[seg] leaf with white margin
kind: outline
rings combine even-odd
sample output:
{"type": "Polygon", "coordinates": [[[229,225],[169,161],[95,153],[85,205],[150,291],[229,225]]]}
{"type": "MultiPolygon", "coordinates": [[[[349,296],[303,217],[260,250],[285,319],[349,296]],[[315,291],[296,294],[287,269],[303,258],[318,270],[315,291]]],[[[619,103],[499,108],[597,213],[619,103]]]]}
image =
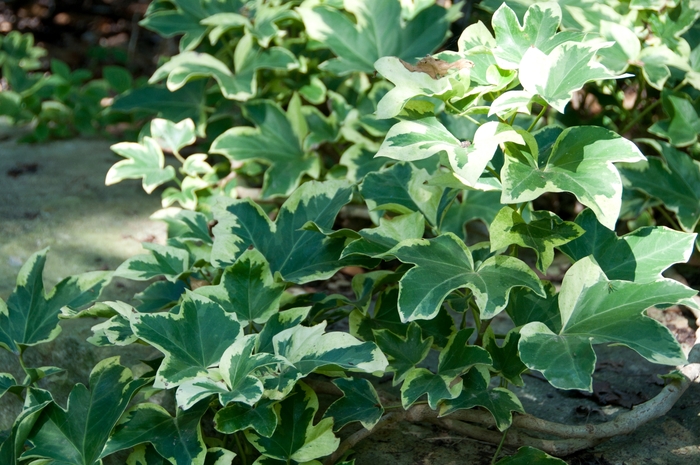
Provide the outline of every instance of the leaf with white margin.
{"type": "Polygon", "coordinates": [[[445,399],[454,399],[461,393],[462,387],[461,378],[437,374],[435,374],[424,368],[412,368],[407,374],[401,387],[401,400],[403,408],[407,409],[425,394],[431,409],[437,409],[437,403],[445,399]]]}
{"type": "Polygon", "coordinates": [[[373,256],[386,252],[403,240],[410,239],[417,239],[422,238],[425,230],[425,219],[421,213],[416,212],[403,215],[399,215],[392,218],[380,218],[379,226],[374,228],[367,228],[363,229],[358,232],[360,238],[352,242],[343,250],[342,257],[354,254],[373,256]]]}
{"type": "Polygon", "coordinates": [[[586,231],[584,235],[558,248],[575,262],[591,254],[608,278],[612,280],[624,280],[639,283],[655,281],[663,278],[662,273],[674,264],[687,262],[693,252],[696,234],[682,232],[663,227],[644,227],[619,237],[615,233],[600,224],[591,210],[585,209],[574,221],[586,231]]]}
{"type": "Polygon", "coordinates": [[[424,360],[428,354],[433,343],[433,337],[427,337],[423,339],[421,327],[416,322],[411,322],[407,329],[405,329],[405,335],[386,329],[372,330],[376,343],[386,355],[390,361],[387,371],[394,373],[392,386],[395,386],[405,379],[406,375],[419,363],[424,360]]]}
{"type": "Polygon", "coordinates": [[[470,409],[478,406],[486,408],[494,417],[498,430],[502,432],[512,424],[512,412],[525,413],[522,404],[515,394],[507,389],[497,387],[489,390],[489,384],[491,377],[487,368],[482,366],[476,366],[463,376],[463,384],[461,394],[456,398],[446,400],[440,408],[440,416],[446,416],[455,411],[463,409],[470,409]]]}
{"type": "Polygon", "coordinates": [[[565,275],[558,298],[562,324],[561,330],[556,334],[541,322],[531,322],[521,328],[519,346],[520,358],[531,369],[541,371],[547,380],[555,387],[562,389],[592,390],[592,374],[594,370],[596,357],[591,344],[608,343],[627,346],[651,362],[668,365],[685,364],[686,359],[680,346],[670,331],[660,323],[644,315],[642,311],[654,305],[673,304],[693,297],[697,292],[676,281],[665,279],[647,283],[634,283],[626,281],[609,281],[591,257],[586,257],[573,265],[565,275]]]}
{"type": "Polygon", "coordinates": [[[500,145],[506,142],[524,144],[522,137],[509,125],[497,122],[488,122],[482,125],[477,129],[472,142],[459,140],[455,137],[434,116],[411,121],[402,121],[393,126],[390,130],[375,157],[386,157],[403,161],[415,161],[424,159],[443,152],[447,153],[452,168],[469,186],[473,187],[500,145]]]}
{"type": "Polygon", "coordinates": [[[178,409],[174,418],[162,406],[152,403],[144,403],[138,404],[126,412],[117,425],[105,448],[104,455],[133,447],[139,444],[150,443],[161,456],[166,458],[171,463],[177,465],[204,465],[207,449],[203,439],[201,428],[201,418],[208,408],[208,404],[203,402],[186,411],[178,409]]]}
{"type": "Polygon", "coordinates": [[[467,68],[460,70],[449,76],[445,76],[438,79],[434,79],[426,73],[410,71],[398,57],[388,56],[378,59],[374,65],[378,73],[396,86],[383,96],[377,106],[377,118],[382,119],[392,118],[399,114],[409,100],[417,96],[435,97],[445,100],[457,94],[453,87],[461,81],[459,87],[467,88],[469,84],[469,72],[467,68]]]}
{"type": "Polygon", "coordinates": [[[168,245],[145,242],[141,245],[151,253],[137,255],[128,259],[119,266],[115,272],[115,276],[140,281],[144,281],[156,277],[164,276],[169,281],[174,282],[184,273],[190,270],[190,255],[186,250],[168,245]]]}
{"type": "Polygon", "coordinates": [[[466,287],[470,289],[483,319],[491,319],[506,307],[511,288],[522,286],[532,289],[539,294],[544,295],[539,279],[525,263],[513,257],[500,255],[489,258],[476,266],[470,250],[461,239],[450,232],[431,239],[407,240],[400,243],[385,255],[394,256],[403,262],[417,265],[408,271],[400,281],[399,310],[403,323],[419,319],[432,319],[437,315],[446,296],[454,290],[466,287]]]}
{"type": "Polygon", "coordinates": [[[284,284],[275,283],[268,263],[264,256],[255,248],[244,252],[233,265],[229,266],[224,272],[218,285],[214,286],[201,286],[194,291],[218,303],[228,312],[235,313],[242,325],[246,325],[251,321],[258,324],[263,324],[274,314],[279,310],[279,305],[284,289],[284,284]]]}
{"type": "Polygon", "coordinates": [[[566,462],[561,459],[552,456],[538,449],[528,446],[520,447],[515,455],[505,457],[494,464],[496,465],[566,465],[566,462]]]}
{"type": "Polygon", "coordinates": [[[561,7],[555,2],[547,2],[535,3],[529,7],[523,18],[523,26],[521,26],[514,11],[504,2],[492,16],[492,25],[494,30],[497,47],[492,51],[499,66],[504,69],[516,69],[521,66],[524,57],[530,49],[538,49],[546,54],[562,43],[569,41],[577,41],[583,37],[583,33],[570,31],[557,33],[562,17],[561,7]]]}
{"type": "Polygon", "coordinates": [[[676,147],[684,147],[692,145],[697,141],[700,130],[700,120],[692,102],[688,99],[683,97],[684,94],[673,95],[665,92],[662,95],[662,101],[665,112],[670,118],[657,121],[648,129],[649,132],[664,139],[668,139],[670,143],[676,147]]]}
{"type": "Polygon", "coordinates": [[[489,227],[490,246],[492,252],[508,247],[512,244],[533,249],[537,255],[537,267],[542,273],[546,273],[554,258],[554,248],[559,247],[571,241],[584,234],[584,229],[572,222],[564,221],[552,212],[546,211],[531,211],[529,221],[525,220],[518,211],[510,207],[503,207],[489,227]]]}
{"type": "Polygon", "coordinates": [[[341,332],[333,332],[325,333],[326,321],[311,327],[297,326],[285,330],[273,336],[273,343],[275,354],[285,358],[304,376],[323,367],[332,366],[355,372],[383,374],[388,365],[387,358],[374,342],[362,342],[347,333],[341,332]]]}
{"type": "Polygon", "coordinates": [[[345,245],[345,238],[328,238],[318,232],[301,229],[306,223],[313,222],[321,228],[331,228],[340,209],[352,199],[353,189],[346,181],[327,181],[323,183],[310,181],[303,184],[282,205],[275,221],[271,221],[266,213],[250,199],[233,200],[221,198],[214,210],[214,216],[218,223],[213,229],[214,243],[212,254],[212,264],[221,268],[231,265],[251,246],[260,251],[269,262],[271,272],[280,274],[283,280],[300,284],[315,280],[327,279],[345,265],[339,258],[345,245]]]}
{"type": "Polygon", "coordinates": [[[288,397],[278,405],[279,424],[270,438],[265,438],[250,430],[244,431],[246,437],[250,442],[263,456],[291,463],[292,460],[299,463],[308,461],[331,454],[336,450],[340,442],[332,433],[333,419],[329,418],[323,419],[314,425],[313,420],[319,406],[317,397],[313,390],[304,384],[300,382],[288,397]]]}
{"type": "Polygon", "coordinates": [[[111,279],[112,273],[103,271],[91,272],[66,278],[59,282],[48,294],[44,291],[43,274],[48,247],[33,254],[22,266],[16,280],[16,286],[8,298],[6,303],[0,298],[0,346],[16,354],[20,354],[27,346],[32,346],[55,339],[61,331],[59,324],[59,315],[63,309],[67,307],[66,311],[94,302],[111,279]]]}
{"type": "Polygon", "coordinates": [[[177,123],[161,118],[156,118],[151,121],[150,128],[150,136],[157,142],[161,149],[175,153],[178,153],[184,147],[193,144],[196,140],[195,126],[193,120],[188,118],[177,123]]]}
{"type": "Polygon", "coordinates": [[[250,334],[237,338],[232,345],[228,347],[221,357],[218,370],[222,380],[218,381],[209,377],[199,377],[185,382],[179,386],[176,395],[177,403],[180,408],[188,409],[204,398],[214,394],[218,395],[220,405],[225,406],[232,402],[239,402],[252,406],[260,400],[264,392],[263,383],[252,372],[264,367],[287,363],[286,359],[267,353],[259,353],[253,354],[257,339],[257,334],[250,334]]]}
{"type": "Polygon", "coordinates": [[[10,435],[3,436],[3,440],[0,440],[0,463],[11,465],[19,465],[19,457],[25,450],[26,440],[36,422],[39,418],[44,408],[54,403],[50,392],[37,388],[29,387],[26,392],[23,409],[15,419],[10,431],[4,431],[10,435]]]}
{"type": "Polygon", "coordinates": [[[125,179],[142,179],[143,189],[150,194],[159,186],[175,178],[175,169],[171,166],[165,166],[164,155],[157,142],[152,137],[145,137],[141,143],[125,142],[112,145],[110,150],[127,159],[118,162],[111,167],[106,175],[105,184],[109,186],[117,183],[125,179]]]}
{"type": "MultiPolygon", "coordinates": [[[[538,166],[533,166],[531,162],[510,155],[507,147],[504,165],[501,171],[501,178],[503,185],[501,203],[508,204],[527,202],[535,199],[547,192],[571,192],[580,202],[593,210],[601,223],[610,229],[614,229],[621,207],[622,183],[619,173],[612,162],[632,162],[646,160],[635,144],[613,132],[603,128],[590,126],[580,126],[564,129],[547,127],[533,134],[539,148],[539,153],[530,153],[530,157],[538,160],[538,166]]],[[[530,150],[536,149],[528,144],[530,150]]]]}
{"type": "Polygon", "coordinates": [[[162,352],[166,356],[158,369],[153,386],[161,389],[174,387],[188,380],[207,374],[209,366],[218,364],[223,354],[244,332],[234,313],[228,313],[218,304],[200,295],[187,291],[182,303],[167,313],[145,314],[134,315],[131,320],[132,329],[137,336],[162,352]]]}
{"type": "Polygon", "coordinates": [[[584,84],[591,81],[607,79],[619,79],[630,75],[615,75],[601,64],[595,61],[594,57],[599,49],[609,46],[611,43],[586,44],[573,42],[566,42],[556,47],[548,55],[535,48],[529,48],[523,57],[520,65],[519,78],[524,90],[533,95],[539,95],[555,109],[562,113],[575,92],[583,88],[584,84]]]}
{"type": "Polygon", "coordinates": [[[263,399],[254,406],[250,406],[237,403],[232,403],[217,411],[214,420],[216,430],[226,434],[230,434],[250,428],[254,429],[257,434],[266,437],[271,437],[276,428],[278,420],[275,410],[276,402],[269,399],[263,399]]]}

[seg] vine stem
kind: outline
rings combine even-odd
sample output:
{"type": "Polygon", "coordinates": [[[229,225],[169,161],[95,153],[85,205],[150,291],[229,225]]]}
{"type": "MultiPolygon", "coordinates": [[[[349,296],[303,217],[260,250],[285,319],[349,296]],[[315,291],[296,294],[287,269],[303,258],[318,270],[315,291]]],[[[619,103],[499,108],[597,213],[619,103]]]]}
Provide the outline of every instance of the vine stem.
{"type": "MultiPolygon", "coordinates": [[[[427,422],[480,441],[512,447],[530,446],[535,447],[555,456],[565,456],[593,446],[612,437],[630,433],[644,424],[667,413],[691,384],[700,378],[700,343],[689,352],[689,364],[679,368],[683,378],[669,383],[652,399],[616,416],[613,420],[599,424],[571,425],[548,421],[526,414],[515,414],[507,436],[490,428],[497,426],[493,416],[487,411],[473,409],[456,411],[445,417],[439,417],[439,413],[433,410],[427,405],[414,405],[407,410],[386,414],[371,430],[363,429],[356,432],[342,442],[337,451],[326,459],[323,465],[332,465],[354,446],[375,431],[392,425],[400,421],[419,422],[427,422]],[[563,439],[543,439],[531,436],[529,432],[544,434],[563,439]]],[[[331,383],[314,383],[314,388],[320,384],[331,383]]]]}
{"type": "Polygon", "coordinates": [[[527,130],[527,132],[530,132],[535,126],[544,114],[549,106],[545,105],[544,105],[542,109],[539,113],[535,119],[530,125],[527,130]]]}
{"type": "Polygon", "coordinates": [[[498,455],[499,455],[502,448],[503,444],[504,443],[509,430],[507,428],[503,433],[502,439],[498,445],[497,449],[493,456],[491,461],[491,465],[495,465],[498,455]]]}
{"type": "Polygon", "coordinates": [[[664,208],[657,208],[657,211],[659,211],[674,229],[681,231],[682,231],[682,228],[678,225],[676,221],[674,221],[672,217],[668,214],[664,208]]]}
{"type": "MultiPolygon", "coordinates": [[[[620,132],[621,136],[625,134],[648,114],[658,106],[662,103],[663,99],[660,97],[658,99],[649,105],[641,112],[636,115],[620,132]]],[[[687,81],[683,80],[676,86],[671,90],[672,93],[677,91],[684,87],[687,81]]]]}

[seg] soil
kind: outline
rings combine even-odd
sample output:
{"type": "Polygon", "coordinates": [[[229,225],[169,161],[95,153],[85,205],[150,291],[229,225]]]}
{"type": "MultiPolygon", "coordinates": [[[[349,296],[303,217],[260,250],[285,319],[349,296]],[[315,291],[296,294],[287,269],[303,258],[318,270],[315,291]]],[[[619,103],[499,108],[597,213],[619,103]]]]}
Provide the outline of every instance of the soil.
{"type": "MultiPolygon", "coordinates": [[[[6,299],[12,290],[19,267],[35,251],[50,246],[44,278],[48,290],[65,276],[95,269],[115,269],[125,258],[141,252],[140,242],[152,241],[164,243],[165,225],[147,219],[160,205],[158,192],[148,197],[142,190],[139,181],[127,181],[111,187],[104,187],[105,171],[118,159],[109,149],[109,141],[80,139],[37,145],[21,145],[10,139],[0,143],[0,276],[0,297],[6,299]]],[[[546,419],[574,424],[597,423],[611,419],[618,413],[657,394],[663,385],[657,374],[669,372],[669,368],[649,363],[626,348],[597,346],[598,363],[594,395],[557,391],[535,374],[525,377],[525,388],[515,390],[527,412],[546,419]]],[[[687,465],[700,463],[700,384],[694,383],[666,416],[653,421],[629,435],[615,438],[596,447],[566,458],[568,464],[650,464],[687,465]]],[[[383,463],[410,464],[489,464],[496,447],[460,437],[430,425],[404,423],[377,432],[356,446],[356,465],[383,463]]],[[[130,346],[125,349],[96,348],[85,341],[97,319],[62,321],[63,333],[52,343],[30,349],[27,354],[31,364],[60,366],[69,369],[63,377],[52,380],[52,390],[58,389],[58,401],[63,402],[75,382],[86,382],[91,369],[98,360],[111,355],[122,355],[122,363],[141,373],[146,367],[138,361],[154,356],[151,350],[130,346]]],[[[653,310],[650,315],[664,322],[684,344],[694,344],[697,326],[693,316],[676,307],[663,311],[653,310]]],[[[115,279],[102,297],[107,300],[129,300],[144,284],[115,279]]],[[[0,430],[7,429],[21,407],[9,394],[0,399],[0,430]]],[[[20,374],[13,355],[0,350],[0,370],[20,374]]],[[[3,134],[16,136],[16,129],[5,129],[3,134]]],[[[390,381],[379,387],[389,388],[390,381]]]]}

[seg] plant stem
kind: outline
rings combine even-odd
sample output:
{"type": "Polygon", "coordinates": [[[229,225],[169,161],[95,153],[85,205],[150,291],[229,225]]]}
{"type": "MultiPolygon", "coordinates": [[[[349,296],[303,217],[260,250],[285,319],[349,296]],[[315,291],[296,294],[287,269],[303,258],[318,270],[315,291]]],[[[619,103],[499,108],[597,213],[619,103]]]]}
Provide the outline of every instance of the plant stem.
{"type": "Polygon", "coordinates": [[[242,465],[247,465],[247,457],[244,449],[239,438],[238,433],[234,433],[234,437],[236,444],[237,450],[238,450],[242,465]]]}
{"type": "Polygon", "coordinates": [[[465,111],[461,111],[448,101],[444,103],[450,108],[457,113],[457,116],[462,116],[466,118],[478,126],[479,126],[483,125],[480,122],[468,115],[466,109],[465,111]]]}
{"type": "MultiPolygon", "coordinates": [[[[641,112],[628,123],[620,132],[621,135],[623,135],[630,131],[634,126],[659,105],[663,102],[662,96],[658,99],[649,105],[641,112]]],[[[681,89],[686,84],[685,80],[682,81],[670,91],[673,93],[681,89]]]]}
{"type": "Polygon", "coordinates": [[[499,174],[491,167],[487,165],[486,169],[500,182],[501,182],[501,179],[499,174]]]}
{"type": "Polygon", "coordinates": [[[535,119],[530,125],[527,130],[527,132],[530,132],[535,126],[547,110],[548,106],[545,105],[535,119]]]}
{"type": "Polygon", "coordinates": [[[497,449],[491,461],[491,465],[495,465],[497,457],[499,455],[506,438],[507,432],[508,434],[508,429],[506,429],[503,433],[502,439],[501,440],[497,447],[497,449]]]}
{"type": "Polygon", "coordinates": [[[659,211],[669,223],[673,228],[679,231],[682,231],[682,229],[679,225],[668,213],[664,208],[657,208],[657,211],[659,211]]]}
{"type": "Polygon", "coordinates": [[[172,153],[179,162],[183,164],[185,163],[185,158],[180,155],[178,150],[174,149],[173,149],[172,153]]]}

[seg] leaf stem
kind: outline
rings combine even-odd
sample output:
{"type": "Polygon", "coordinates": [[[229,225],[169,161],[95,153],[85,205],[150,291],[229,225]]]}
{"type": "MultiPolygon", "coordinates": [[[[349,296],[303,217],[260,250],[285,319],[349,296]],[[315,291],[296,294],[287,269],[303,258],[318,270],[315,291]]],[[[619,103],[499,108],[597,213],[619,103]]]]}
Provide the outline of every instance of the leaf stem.
{"type": "Polygon", "coordinates": [[[173,149],[172,152],[173,156],[181,163],[184,165],[185,161],[185,158],[181,156],[178,150],[177,149],[173,149]]]}
{"type": "Polygon", "coordinates": [[[544,114],[549,106],[545,105],[539,113],[535,119],[530,125],[527,130],[527,132],[529,132],[533,129],[544,114]]]}
{"type": "Polygon", "coordinates": [[[495,465],[497,457],[499,455],[506,438],[507,432],[508,434],[508,429],[506,429],[503,433],[502,439],[501,440],[497,447],[496,451],[491,461],[491,465],[495,465]]]}
{"type": "MultiPolygon", "coordinates": [[[[658,106],[662,103],[663,99],[661,96],[658,99],[649,105],[641,112],[628,123],[619,133],[624,136],[628,132],[640,121],[648,114],[658,106]]],[[[679,90],[686,85],[686,81],[684,80],[672,89],[671,90],[671,94],[679,90]]]]}
{"type": "Polygon", "coordinates": [[[237,449],[239,452],[241,460],[242,465],[247,465],[247,456],[239,438],[238,432],[233,434],[235,440],[237,449]]]}
{"type": "Polygon", "coordinates": [[[679,231],[683,230],[680,226],[668,213],[664,208],[657,208],[656,210],[660,212],[673,228],[679,231]]]}
{"type": "Polygon", "coordinates": [[[500,175],[491,167],[487,165],[486,170],[493,175],[499,182],[500,184],[501,180],[500,175]]]}
{"type": "Polygon", "coordinates": [[[478,121],[467,114],[467,110],[463,111],[461,111],[454,106],[453,104],[448,101],[445,101],[446,106],[448,107],[457,113],[457,116],[462,116],[466,118],[478,126],[480,126],[483,124],[478,121]]]}

